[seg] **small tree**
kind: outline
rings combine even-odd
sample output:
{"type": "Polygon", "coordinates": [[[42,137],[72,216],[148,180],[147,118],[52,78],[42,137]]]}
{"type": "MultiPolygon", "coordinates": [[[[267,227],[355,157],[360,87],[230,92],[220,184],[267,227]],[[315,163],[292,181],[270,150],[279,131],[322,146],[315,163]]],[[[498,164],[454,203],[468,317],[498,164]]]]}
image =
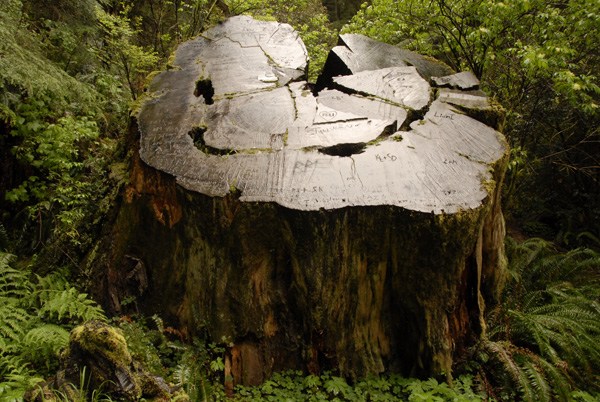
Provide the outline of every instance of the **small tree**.
{"type": "Polygon", "coordinates": [[[124,10],[117,15],[109,14],[100,7],[96,6],[96,14],[99,23],[105,35],[103,42],[99,44],[95,48],[99,58],[108,66],[113,66],[117,68],[128,85],[133,99],[137,98],[141,92],[143,79],[146,75],[156,67],[159,61],[159,57],[153,52],[146,51],[140,46],[133,44],[134,37],[138,32],[133,28],[130,20],[127,16],[130,6],[124,6],[124,10]]]}

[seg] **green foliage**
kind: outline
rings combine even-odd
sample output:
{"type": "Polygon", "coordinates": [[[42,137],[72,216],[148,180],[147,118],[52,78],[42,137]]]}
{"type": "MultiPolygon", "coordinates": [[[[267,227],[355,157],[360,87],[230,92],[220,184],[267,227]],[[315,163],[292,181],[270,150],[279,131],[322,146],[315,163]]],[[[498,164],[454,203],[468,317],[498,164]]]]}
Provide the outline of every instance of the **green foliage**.
{"type": "Polygon", "coordinates": [[[309,57],[309,66],[308,77],[309,81],[315,82],[321,72],[330,51],[336,43],[338,35],[337,31],[331,28],[325,14],[314,14],[312,18],[305,23],[295,25],[294,27],[299,33],[307,49],[309,57]]]}
{"type": "Polygon", "coordinates": [[[94,60],[88,48],[95,32],[91,1],[76,3],[65,0],[45,9],[34,6],[31,1],[8,0],[0,4],[0,86],[0,119],[4,122],[0,137],[0,144],[11,149],[5,164],[14,175],[7,180],[11,187],[2,189],[2,200],[0,204],[9,208],[2,218],[4,224],[1,239],[3,249],[30,252],[40,246],[56,245],[58,250],[72,260],[71,250],[90,240],[81,235],[82,225],[90,211],[90,203],[100,198],[109,186],[100,186],[100,179],[104,174],[105,164],[114,148],[114,141],[102,137],[102,129],[107,129],[115,111],[121,102],[119,96],[108,99],[102,95],[118,95],[105,87],[92,85],[107,81],[110,76],[100,71],[99,61],[94,60]],[[77,10],[87,17],[76,23],[72,30],[66,21],[72,21],[59,12],[51,12],[62,9],[77,10]],[[31,18],[27,10],[40,19],[31,18]],[[72,60],[66,65],[60,65],[66,60],[72,60]],[[51,20],[54,13],[57,20],[51,20]]]}
{"type": "Polygon", "coordinates": [[[491,312],[488,321],[487,338],[474,350],[474,358],[480,362],[483,375],[500,393],[499,398],[514,398],[511,390],[516,388],[521,398],[527,401],[548,401],[557,398],[568,400],[573,387],[596,392],[600,371],[600,305],[598,298],[600,287],[597,274],[600,267],[600,257],[591,250],[578,249],[559,254],[548,242],[538,239],[531,239],[519,244],[509,238],[507,245],[509,257],[511,278],[506,287],[502,302],[491,312]]]}
{"type": "Polygon", "coordinates": [[[40,40],[38,35],[27,28],[27,20],[20,0],[5,0],[0,5],[0,52],[2,56],[0,60],[0,94],[2,101],[0,105],[0,119],[13,122],[17,115],[13,108],[27,98],[43,99],[47,97],[51,97],[53,108],[60,114],[67,110],[76,110],[93,104],[97,99],[97,94],[91,87],[76,80],[60,68],[46,59],[40,47],[40,40]]]}
{"type": "Polygon", "coordinates": [[[157,67],[159,59],[155,53],[144,50],[144,48],[134,43],[134,36],[139,32],[134,29],[131,21],[127,15],[132,7],[125,5],[123,11],[118,14],[110,14],[104,10],[99,6],[96,7],[96,16],[101,27],[104,33],[104,41],[101,45],[94,47],[97,53],[97,57],[109,66],[113,66],[117,67],[123,78],[128,84],[133,99],[136,99],[143,89],[143,80],[146,75],[157,67]]]}
{"type": "Polygon", "coordinates": [[[325,372],[322,376],[309,375],[305,377],[302,372],[292,371],[281,373],[275,373],[269,380],[257,387],[238,387],[236,394],[237,398],[242,401],[391,401],[483,401],[486,397],[473,391],[472,379],[467,375],[454,380],[453,388],[445,383],[441,383],[434,379],[424,381],[412,378],[408,379],[397,375],[373,376],[358,380],[354,384],[350,384],[344,379],[325,372]]]}
{"type": "Polygon", "coordinates": [[[223,381],[222,374],[224,367],[223,356],[224,348],[214,343],[207,343],[196,338],[190,342],[184,343],[183,336],[176,330],[165,327],[161,318],[155,315],[148,319],[139,316],[133,320],[127,317],[121,317],[118,321],[118,325],[122,329],[132,356],[139,360],[150,372],[162,376],[166,380],[183,387],[192,401],[202,401],[222,396],[222,386],[216,384],[223,381]]]}
{"type": "Polygon", "coordinates": [[[13,148],[13,152],[18,159],[34,168],[34,174],[16,188],[6,192],[6,200],[13,202],[23,202],[28,204],[27,211],[28,215],[41,220],[45,218],[52,221],[52,232],[54,238],[65,236],[77,244],[79,236],[75,227],[82,220],[84,207],[89,200],[89,195],[93,190],[94,185],[84,178],[90,170],[85,164],[85,153],[91,152],[94,141],[99,134],[96,123],[84,117],[79,118],[65,117],[58,119],[57,123],[46,123],[43,119],[43,113],[47,110],[43,102],[39,101],[32,104],[26,103],[20,105],[16,109],[19,114],[15,120],[11,134],[21,138],[21,144],[13,148]]]}
{"type": "Polygon", "coordinates": [[[35,384],[52,375],[56,370],[60,351],[68,345],[69,330],[79,323],[93,319],[105,319],[103,311],[84,294],[72,287],[59,272],[46,277],[37,276],[26,270],[15,269],[9,265],[14,256],[6,253],[0,253],[0,314],[3,318],[0,322],[0,398],[7,401],[20,399],[26,390],[33,388],[35,384]]]}
{"type": "Polygon", "coordinates": [[[223,10],[219,6],[224,3],[213,0],[154,0],[132,1],[115,1],[122,10],[129,8],[127,15],[134,22],[136,29],[140,30],[140,34],[136,35],[136,43],[152,50],[163,58],[168,57],[175,46],[184,41],[195,37],[209,27],[217,23],[221,18],[223,10]]]}

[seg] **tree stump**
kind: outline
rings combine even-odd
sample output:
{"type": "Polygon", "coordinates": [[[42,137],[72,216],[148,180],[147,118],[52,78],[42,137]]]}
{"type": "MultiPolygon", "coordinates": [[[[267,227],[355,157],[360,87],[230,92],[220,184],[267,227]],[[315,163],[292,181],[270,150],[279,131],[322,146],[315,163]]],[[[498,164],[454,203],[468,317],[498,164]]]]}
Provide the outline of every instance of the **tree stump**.
{"type": "Polygon", "coordinates": [[[452,364],[484,331],[485,303],[494,302],[504,277],[504,223],[500,207],[499,189],[507,164],[507,146],[497,127],[502,112],[491,106],[472,74],[454,72],[440,62],[358,35],[342,35],[338,46],[333,49],[316,87],[306,82],[307,53],[301,39],[289,25],[255,20],[245,16],[231,18],[178,48],[172,68],[155,76],[131,130],[139,148],[125,202],[116,224],[101,283],[114,311],[120,309],[119,301],[136,293],[138,309],[160,313],[191,335],[202,334],[227,345],[226,370],[236,383],[257,384],[279,369],[300,369],[315,373],[325,369],[338,369],[342,375],[359,376],[391,370],[407,375],[429,376],[450,370],[452,364]],[[143,264],[144,278],[133,272],[132,260],[143,264]]]}

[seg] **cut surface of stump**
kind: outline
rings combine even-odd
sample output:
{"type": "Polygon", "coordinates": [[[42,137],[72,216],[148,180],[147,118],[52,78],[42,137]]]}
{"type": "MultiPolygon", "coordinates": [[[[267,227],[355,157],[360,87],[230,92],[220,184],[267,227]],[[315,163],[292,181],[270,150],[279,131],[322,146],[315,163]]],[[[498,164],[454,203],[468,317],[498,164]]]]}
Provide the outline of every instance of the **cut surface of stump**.
{"type": "MultiPolygon", "coordinates": [[[[241,201],[274,202],[286,207],[301,210],[333,209],[354,206],[392,205],[420,212],[453,213],[463,209],[477,208],[488,194],[482,184],[491,179],[489,167],[503,156],[506,145],[495,130],[457,110],[452,103],[436,100],[427,75],[436,72],[447,72],[445,66],[406,51],[391,55],[388,62],[404,65],[368,70],[364,56],[354,56],[363,48],[367,48],[355,34],[343,37],[350,45],[334,52],[341,53],[346,64],[360,66],[361,70],[352,75],[332,77],[335,89],[322,91],[315,96],[302,79],[307,65],[306,51],[300,39],[288,25],[255,21],[248,17],[236,17],[179,47],[173,69],[156,76],[150,88],[152,99],[146,103],[139,116],[141,136],[141,157],[148,165],[174,176],[182,187],[211,196],[223,197],[235,188],[241,201]],[[210,97],[201,96],[201,87],[210,87],[210,97]],[[423,72],[407,62],[417,63],[423,72]]],[[[451,75],[449,80],[434,77],[433,82],[463,82],[451,75]]],[[[365,56],[369,61],[380,50],[376,47],[365,56]]]]}
{"type": "Polygon", "coordinates": [[[137,297],[141,308],[163,314],[191,335],[204,327],[214,340],[228,345],[224,373],[238,383],[257,383],[281,369],[303,369],[315,374],[330,368],[355,377],[392,370],[408,375],[434,375],[450,370],[453,360],[485,330],[481,324],[486,302],[496,298],[504,276],[503,222],[498,191],[507,163],[505,139],[496,129],[500,116],[471,74],[457,73],[437,61],[358,35],[342,35],[316,85],[306,83],[307,53],[302,41],[289,25],[255,20],[244,16],[229,19],[179,47],[172,68],[154,77],[138,115],[139,160],[135,162],[127,200],[117,224],[119,237],[109,260],[105,283],[114,309],[119,310],[118,300],[132,296],[123,285],[133,277],[127,258],[143,261],[147,278],[137,297]]]}

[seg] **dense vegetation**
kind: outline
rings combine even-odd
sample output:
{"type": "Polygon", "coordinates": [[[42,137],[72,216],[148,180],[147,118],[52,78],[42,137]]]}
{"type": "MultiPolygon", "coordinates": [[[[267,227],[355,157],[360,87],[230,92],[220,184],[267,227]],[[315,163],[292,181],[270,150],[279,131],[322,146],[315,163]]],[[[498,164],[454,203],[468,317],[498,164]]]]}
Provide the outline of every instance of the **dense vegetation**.
{"type": "MultiPolygon", "coordinates": [[[[499,305],[489,307],[486,337],[469,351],[469,359],[456,364],[453,383],[407,379],[391,375],[348,382],[329,372],[317,377],[294,372],[275,376],[258,388],[236,390],[241,400],[480,400],[490,397],[499,400],[598,400],[600,365],[600,259],[594,250],[600,247],[599,141],[600,127],[599,39],[600,3],[596,1],[493,0],[370,1],[344,26],[358,2],[303,0],[229,0],[4,0],[0,5],[0,303],[0,400],[19,400],[24,391],[55,372],[59,351],[66,345],[69,330],[82,321],[106,316],[83,292],[91,285],[85,257],[93,248],[127,178],[127,151],[123,144],[131,103],[143,93],[147,74],[164,67],[175,47],[228,15],[248,13],[261,18],[290,22],[301,34],[311,54],[310,78],[314,80],[341,28],[434,56],[456,69],[473,71],[508,113],[504,130],[510,142],[512,158],[504,189],[505,203],[512,223],[527,236],[543,236],[519,244],[507,239],[512,275],[499,305]]],[[[112,319],[125,333],[133,353],[151,369],[173,382],[181,384],[196,401],[224,398],[222,345],[206,344],[203,339],[184,340],[158,318],[122,317],[112,319]]]]}

